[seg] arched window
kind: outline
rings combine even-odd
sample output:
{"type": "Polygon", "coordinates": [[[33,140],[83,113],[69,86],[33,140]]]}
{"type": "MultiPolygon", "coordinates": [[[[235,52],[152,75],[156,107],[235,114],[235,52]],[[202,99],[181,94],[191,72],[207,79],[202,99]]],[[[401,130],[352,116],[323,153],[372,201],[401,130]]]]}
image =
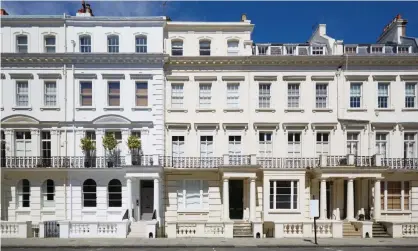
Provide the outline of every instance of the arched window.
{"type": "Polygon", "coordinates": [[[122,205],[122,186],[121,182],[117,179],[113,179],[109,182],[108,187],[108,207],[121,207],[122,205]]]}
{"type": "Polygon", "coordinates": [[[56,37],[53,35],[49,35],[44,37],[44,52],[51,53],[55,53],[56,51],[56,37]]]}
{"type": "Polygon", "coordinates": [[[79,37],[80,52],[83,53],[91,53],[91,36],[89,35],[83,35],[79,37]]]}
{"type": "Polygon", "coordinates": [[[139,36],[136,36],[135,41],[136,52],[139,53],[147,53],[147,37],[143,35],[139,36]]]}
{"type": "Polygon", "coordinates": [[[18,186],[18,206],[21,207],[30,207],[30,182],[26,179],[22,179],[24,180],[19,181],[18,186]]]}
{"type": "Polygon", "coordinates": [[[27,53],[28,51],[28,36],[26,35],[20,35],[16,36],[16,52],[21,53],[27,53]]]}
{"type": "Polygon", "coordinates": [[[95,181],[91,179],[87,179],[83,184],[83,207],[96,207],[97,205],[97,195],[96,197],[97,186],[95,181]]]}
{"type": "Polygon", "coordinates": [[[108,47],[108,52],[111,53],[118,53],[119,51],[119,36],[117,35],[110,35],[107,37],[108,47]]]}
{"type": "Polygon", "coordinates": [[[237,55],[239,51],[239,41],[237,40],[231,40],[227,41],[227,48],[228,46],[227,51],[228,55],[237,55]]]}
{"type": "Polygon", "coordinates": [[[172,53],[172,55],[175,56],[182,56],[183,54],[183,41],[181,40],[175,40],[171,42],[172,48],[171,47],[172,53]]]}
{"type": "Polygon", "coordinates": [[[201,40],[199,43],[199,49],[200,55],[202,55],[207,56],[211,54],[210,52],[211,42],[212,41],[206,40],[201,40]]]}
{"type": "Polygon", "coordinates": [[[42,203],[43,207],[54,207],[55,205],[55,188],[54,181],[50,179],[49,179],[45,181],[42,186],[42,203]]]}

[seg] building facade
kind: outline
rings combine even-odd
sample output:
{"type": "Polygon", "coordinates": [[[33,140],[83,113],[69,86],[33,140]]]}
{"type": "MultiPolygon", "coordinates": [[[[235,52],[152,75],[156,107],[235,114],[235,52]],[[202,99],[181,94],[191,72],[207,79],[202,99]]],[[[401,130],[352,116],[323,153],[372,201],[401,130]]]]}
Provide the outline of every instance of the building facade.
{"type": "Polygon", "coordinates": [[[160,17],[140,18],[94,17],[89,6],[84,5],[76,16],[2,16],[2,153],[2,236],[18,236],[22,229],[39,227],[39,236],[46,237],[56,234],[63,238],[116,236],[121,237],[255,237],[313,237],[312,213],[318,209],[320,219],[316,229],[321,237],[357,236],[362,237],[384,236],[401,237],[418,235],[418,139],[417,68],[418,39],[406,37],[406,20],[398,16],[388,24],[376,44],[346,44],[327,35],[325,24],[320,24],[306,43],[257,44],[252,41],[253,24],[243,15],[239,22],[179,22],[160,17]],[[126,143],[140,137],[141,147],[133,148],[126,143]],[[116,147],[109,150],[108,137],[116,139],[116,147]],[[88,142],[96,147],[88,149],[88,142]]]}

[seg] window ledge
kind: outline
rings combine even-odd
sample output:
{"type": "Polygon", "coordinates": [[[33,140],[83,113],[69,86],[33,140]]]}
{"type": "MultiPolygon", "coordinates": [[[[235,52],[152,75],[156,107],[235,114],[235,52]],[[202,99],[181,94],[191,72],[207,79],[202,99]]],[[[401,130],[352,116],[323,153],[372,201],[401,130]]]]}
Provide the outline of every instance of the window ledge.
{"type": "Polygon", "coordinates": [[[375,111],[386,112],[392,112],[396,110],[393,108],[376,108],[375,111]]]}
{"type": "Polygon", "coordinates": [[[348,108],[347,111],[350,112],[367,112],[367,109],[365,108],[348,108]]]}
{"type": "Polygon", "coordinates": [[[97,208],[96,207],[93,207],[89,208],[82,208],[81,212],[95,212],[93,213],[97,212],[97,208]]]}
{"type": "Polygon", "coordinates": [[[404,108],[401,110],[407,112],[412,111],[418,111],[418,108],[404,108]]]}
{"type": "Polygon", "coordinates": [[[152,111],[152,108],[148,106],[138,107],[140,106],[134,106],[136,107],[132,107],[132,111],[152,111]]]}
{"type": "Polygon", "coordinates": [[[118,208],[120,209],[118,209],[114,207],[111,207],[107,209],[107,212],[110,213],[120,213],[122,208],[120,207],[118,208]]]}
{"type": "Polygon", "coordinates": [[[272,108],[258,108],[254,110],[257,112],[268,112],[275,113],[276,111],[276,109],[272,108]]]}
{"type": "Polygon", "coordinates": [[[104,107],[103,110],[106,111],[123,111],[124,109],[123,107],[117,106],[111,107],[113,106],[107,106],[109,107],[104,107]]]}
{"type": "Polygon", "coordinates": [[[332,113],[333,111],[333,109],[329,108],[314,108],[316,109],[312,109],[313,114],[314,113],[319,112],[327,112],[332,113]]]}
{"type": "Polygon", "coordinates": [[[27,110],[31,111],[32,109],[32,107],[30,106],[25,106],[27,107],[21,106],[13,106],[12,109],[13,111],[18,110],[27,110]]]}
{"type": "Polygon", "coordinates": [[[382,209],[381,213],[388,214],[409,214],[413,213],[409,210],[403,210],[405,211],[398,210],[390,211],[392,210],[387,211],[383,211],[382,209]]]}
{"type": "Polygon", "coordinates": [[[216,111],[216,109],[210,108],[197,108],[196,111],[197,113],[202,112],[210,112],[215,113],[216,111]]]}
{"type": "Polygon", "coordinates": [[[288,112],[297,112],[304,113],[304,109],[300,108],[289,108],[285,109],[286,114],[288,112]]]}
{"type": "Polygon", "coordinates": [[[169,112],[182,112],[186,113],[189,111],[187,109],[181,108],[173,108],[166,110],[169,112]]]}
{"type": "Polygon", "coordinates": [[[301,214],[301,211],[292,209],[270,209],[269,208],[268,213],[275,214],[301,214]]]}
{"type": "Polygon", "coordinates": [[[30,207],[26,208],[22,208],[20,207],[18,208],[14,211],[19,212],[31,212],[31,208],[30,207]]]}
{"type": "Polygon", "coordinates": [[[45,107],[40,107],[41,112],[42,111],[47,110],[53,110],[60,111],[60,107],[53,107],[43,106],[45,107]]]}
{"type": "Polygon", "coordinates": [[[179,213],[203,213],[207,214],[209,213],[209,209],[180,209],[176,211],[179,213]]]}
{"type": "Polygon", "coordinates": [[[96,108],[94,107],[76,107],[77,112],[78,111],[82,110],[87,111],[91,110],[92,111],[96,111],[96,108]]]}
{"type": "Polygon", "coordinates": [[[50,207],[52,208],[45,207],[47,208],[42,208],[41,211],[43,213],[48,213],[55,212],[56,211],[55,207],[50,207]]]}
{"type": "Polygon", "coordinates": [[[243,110],[244,109],[238,108],[227,108],[223,109],[223,112],[227,113],[228,112],[241,112],[242,114],[243,110]]]}

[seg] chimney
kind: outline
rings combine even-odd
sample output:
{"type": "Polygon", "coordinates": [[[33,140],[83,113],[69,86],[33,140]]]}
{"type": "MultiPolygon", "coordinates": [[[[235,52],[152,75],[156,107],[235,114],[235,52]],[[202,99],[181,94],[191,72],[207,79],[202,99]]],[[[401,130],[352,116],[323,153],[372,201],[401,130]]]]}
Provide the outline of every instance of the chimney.
{"type": "Polygon", "coordinates": [[[246,14],[242,14],[241,17],[241,22],[245,22],[247,19],[247,15],[246,14]]]}
{"type": "Polygon", "coordinates": [[[384,43],[388,42],[401,43],[401,41],[400,37],[402,36],[406,36],[406,25],[408,21],[407,20],[402,18],[403,17],[399,14],[398,14],[385,26],[381,34],[378,39],[377,43],[384,43]]]}
{"type": "Polygon", "coordinates": [[[90,4],[86,4],[84,0],[82,2],[82,8],[77,11],[76,16],[80,16],[87,17],[94,16],[90,4]]]}
{"type": "Polygon", "coordinates": [[[9,15],[6,10],[2,8],[0,11],[0,16],[7,15],[9,15]]]}

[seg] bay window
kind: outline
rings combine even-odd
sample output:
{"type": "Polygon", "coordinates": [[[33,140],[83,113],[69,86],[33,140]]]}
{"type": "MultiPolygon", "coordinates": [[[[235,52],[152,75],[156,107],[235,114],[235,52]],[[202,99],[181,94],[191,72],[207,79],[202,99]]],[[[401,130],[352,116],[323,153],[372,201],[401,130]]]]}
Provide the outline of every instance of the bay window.
{"type": "Polygon", "coordinates": [[[270,180],[270,194],[269,198],[270,204],[270,209],[298,209],[298,181],[292,180],[270,180]]]}

